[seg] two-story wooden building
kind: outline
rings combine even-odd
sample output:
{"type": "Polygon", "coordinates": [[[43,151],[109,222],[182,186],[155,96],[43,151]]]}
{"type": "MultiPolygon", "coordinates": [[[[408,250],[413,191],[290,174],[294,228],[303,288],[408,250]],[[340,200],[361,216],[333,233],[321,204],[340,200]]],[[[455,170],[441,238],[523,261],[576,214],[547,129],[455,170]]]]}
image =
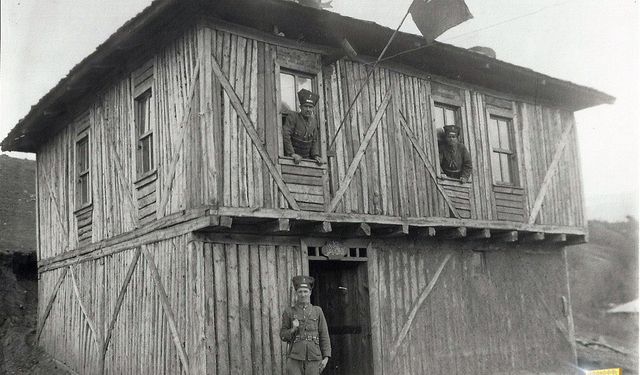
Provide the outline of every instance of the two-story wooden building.
{"type": "MultiPolygon", "coordinates": [[[[464,49],[437,43],[379,64],[349,114],[345,113],[393,29],[284,1],[155,1],[82,61],[22,118],[2,144],[2,149],[37,153],[38,245],[40,292],[38,339],[46,351],[78,373],[140,374],[177,373],[222,374],[282,374],[287,346],[279,340],[280,314],[292,301],[291,276],[303,273],[317,277],[313,302],[323,307],[329,323],[334,353],[325,374],[469,374],[570,373],[575,371],[575,347],[564,246],[585,240],[586,230],[574,111],[614,100],[608,95],[464,49]],[[315,118],[321,133],[323,166],[305,160],[298,166],[282,153],[282,119],[296,107],[295,92],[304,87],[321,95],[315,118]],[[446,124],[458,124],[473,160],[472,182],[461,184],[439,175],[437,130],[446,124]],[[340,53],[340,42],[345,36],[360,55],[349,58],[340,53]]],[[[387,56],[425,44],[420,36],[399,33],[387,56]]]]}

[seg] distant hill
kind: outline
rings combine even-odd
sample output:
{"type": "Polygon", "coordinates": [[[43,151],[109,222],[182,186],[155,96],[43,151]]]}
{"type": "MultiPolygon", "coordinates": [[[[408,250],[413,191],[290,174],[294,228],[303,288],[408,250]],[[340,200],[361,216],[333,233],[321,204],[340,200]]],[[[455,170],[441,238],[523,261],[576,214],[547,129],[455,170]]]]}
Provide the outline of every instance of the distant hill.
{"type": "Polygon", "coordinates": [[[0,155],[0,252],[32,252],[36,250],[36,223],[35,219],[36,205],[35,180],[35,161],[31,160],[11,158],[5,155],[0,155]]]}
{"type": "Polygon", "coordinates": [[[567,250],[572,307],[578,342],[578,354],[585,361],[593,361],[627,368],[634,367],[637,372],[637,352],[638,328],[632,319],[624,321],[605,312],[613,306],[631,301],[638,298],[638,223],[633,217],[627,217],[627,221],[611,223],[602,221],[589,221],[589,243],[577,246],[570,246],[567,250]]]}

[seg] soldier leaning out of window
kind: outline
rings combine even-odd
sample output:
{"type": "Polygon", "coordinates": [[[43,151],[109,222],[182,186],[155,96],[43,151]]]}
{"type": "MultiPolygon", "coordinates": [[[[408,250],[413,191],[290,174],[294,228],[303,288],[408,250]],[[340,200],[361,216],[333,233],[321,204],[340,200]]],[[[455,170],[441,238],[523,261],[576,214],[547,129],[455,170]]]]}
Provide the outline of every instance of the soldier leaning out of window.
{"type": "Polygon", "coordinates": [[[459,179],[461,183],[468,182],[472,171],[472,165],[470,153],[463,144],[459,142],[460,127],[453,125],[448,125],[444,127],[444,139],[442,143],[439,143],[439,154],[441,170],[449,178],[459,179]]]}
{"type": "Polygon", "coordinates": [[[302,89],[297,93],[300,106],[300,112],[292,113],[287,116],[283,128],[283,143],[285,156],[289,156],[293,157],[294,163],[298,165],[303,158],[315,160],[318,165],[321,165],[319,131],[314,120],[314,113],[315,107],[319,99],[318,95],[306,89],[302,89]]]}

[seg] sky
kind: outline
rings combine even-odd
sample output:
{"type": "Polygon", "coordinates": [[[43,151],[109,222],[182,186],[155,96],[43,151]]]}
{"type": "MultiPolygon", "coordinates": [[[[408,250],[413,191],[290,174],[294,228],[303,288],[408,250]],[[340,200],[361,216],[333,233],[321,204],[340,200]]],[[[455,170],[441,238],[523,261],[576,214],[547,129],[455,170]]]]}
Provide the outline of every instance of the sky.
{"type": "MultiPolygon", "coordinates": [[[[587,214],[590,219],[619,220],[630,214],[638,218],[638,142],[639,94],[640,4],[632,0],[465,0],[474,18],[444,33],[436,40],[465,48],[479,45],[494,48],[498,59],[526,67],[551,76],[598,89],[616,97],[616,103],[579,111],[576,116],[582,165],[587,214]]],[[[1,0],[0,68],[0,139],[4,139],[13,126],[28,113],[29,109],[77,64],[125,22],[150,4],[152,0],[50,0],[46,2],[31,0],[1,0]]],[[[391,28],[398,26],[412,0],[333,0],[333,11],[344,15],[372,21],[391,28]]],[[[418,30],[409,16],[400,30],[417,34],[418,30]]],[[[8,153],[12,156],[34,158],[32,154],[8,153]]]]}

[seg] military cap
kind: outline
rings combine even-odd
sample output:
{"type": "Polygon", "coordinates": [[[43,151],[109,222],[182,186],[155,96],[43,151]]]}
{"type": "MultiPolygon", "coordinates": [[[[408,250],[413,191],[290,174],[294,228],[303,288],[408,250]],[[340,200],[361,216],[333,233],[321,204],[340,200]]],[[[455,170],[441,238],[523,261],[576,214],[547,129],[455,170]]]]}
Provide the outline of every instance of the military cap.
{"type": "Polygon", "coordinates": [[[310,104],[314,106],[316,105],[319,99],[319,95],[310,91],[306,89],[301,89],[298,93],[298,98],[300,105],[306,104],[310,104]]]}
{"type": "Polygon", "coordinates": [[[304,287],[310,290],[313,288],[314,280],[314,278],[310,276],[299,275],[292,277],[292,282],[295,290],[297,291],[299,289],[304,287]]]}
{"type": "Polygon", "coordinates": [[[456,125],[447,125],[443,127],[443,128],[445,136],[450,133],[455,133],[453,134],[459,135],[460,133],[460,127],[456,125]]]}

